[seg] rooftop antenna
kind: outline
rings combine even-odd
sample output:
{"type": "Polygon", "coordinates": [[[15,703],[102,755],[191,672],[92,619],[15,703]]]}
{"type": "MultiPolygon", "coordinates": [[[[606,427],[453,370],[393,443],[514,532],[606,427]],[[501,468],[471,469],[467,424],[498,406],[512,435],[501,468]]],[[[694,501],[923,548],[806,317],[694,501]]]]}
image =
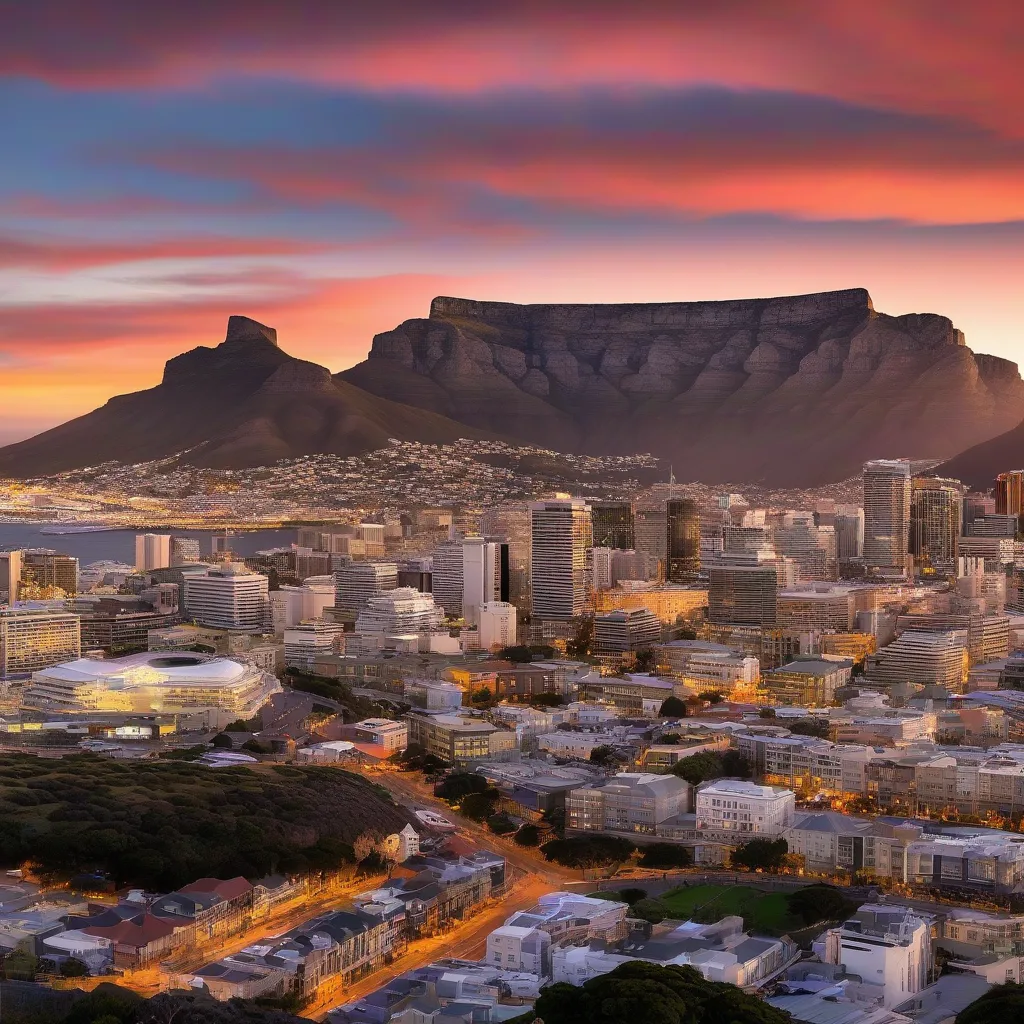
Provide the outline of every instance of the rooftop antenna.
{"type": "Polygon", "coordinates": [[[676,479],[674,473],[674,467],[670,463],[669,485],[676,485],[676,479]]]}

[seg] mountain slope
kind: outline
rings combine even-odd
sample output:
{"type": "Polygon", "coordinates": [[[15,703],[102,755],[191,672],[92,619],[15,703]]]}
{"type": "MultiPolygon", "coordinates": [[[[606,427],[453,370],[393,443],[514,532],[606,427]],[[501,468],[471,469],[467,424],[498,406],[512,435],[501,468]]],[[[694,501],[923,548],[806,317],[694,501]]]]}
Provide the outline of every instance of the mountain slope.
{"type": "Polygon", "coordinates": [[[991,490],[995,478],[999,473],[1024,467],[1024,420],[1006,432],[963,451],[947,462],[936,468],[935,472],[961,480],[975,490],[986,491],[991,490]]]}
{"type": "Polygon", "coordinates": [[[382,447],[390,437],[440,443],[484,434],[428,411],[406,407],[332,378],[328,369],[290,356],[278,348],[275,331],[246,317],[230,317],[225,341],[215,348],[200,347],[167,361],[162,382],[153,389],[113,398],[99,409],[21,442],[0,449],[0,476],[37,476],[113,460],[133,462],[161,458],[190,448],[189,463],[212,468],[245,467],[316,452],[351,454],[382,447]]]}
{"type": "Polygon", "coordinates": [[[866,291],[854,289],[792,297],[711,302],[612,305],[521,305],[445,297],[433,300],[429,319],[414,319],[375,337],[368,359],[334,378],[470,425],[560,450],[607,454],[649,451],[673,461],[677,475],[714,482],[764,479],[779,485],[807,486],[851,476],[865,459],[888,456],[949,457],[1012,426],[1024,416],[1024,384],[1013,362],[973,353],[948,319],[931,313],[895,317],[876,312],[866,291]]]}

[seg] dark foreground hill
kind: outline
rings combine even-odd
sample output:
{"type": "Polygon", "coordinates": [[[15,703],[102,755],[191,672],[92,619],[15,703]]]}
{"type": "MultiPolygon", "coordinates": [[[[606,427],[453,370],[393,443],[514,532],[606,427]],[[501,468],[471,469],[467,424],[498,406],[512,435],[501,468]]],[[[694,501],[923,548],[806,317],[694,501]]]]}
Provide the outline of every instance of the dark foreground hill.
{"type": "Polygon", "coordinates": [[[413,319],[375,338],[368,359],[336,377],[368,391],[481,428],[560,450],[604,454],[650,451],[673,462],[677,477],[711,482],[764,480],[777,485],[811,485],[852,476],[866,459],[899,456],[946,458],[1017,423],[1024,415],[1024,388],[1015,363],[971,352],[950,320],[930,313],[893,317],[875,311],[867,291],[855,289],[774,299],[620,305],[520,305],[444,297],[433,300],[429,319],[413,319]]]}
{"type": "Polygon", "coordinates": [[[0,449],[0,476],[20,477],[45,475],[113,460],[128,463],[153,460],[190,449],[188,462],[201,467],[242,468],[317,452],[351,455],[385,446],[389,438],[443,443],[480,433],[428,411],[398,404],[333,378],[327,368],[289,356],[277,346],[276,331],[245,317],[232,316],[224,342],[215,348],[199,347],[167,361],[161,384],[151,389],[110,399],[103,407],[29,439],[0,449]]]}
{"type": "Polygon", "coordinates": [[[1024,421],[1007,431],[962,452],[936,469],[937,473],[961,480],[973,489],[986,491],[990,489],[996,476],[1005,471],[1024,468],[1024,421]]]}

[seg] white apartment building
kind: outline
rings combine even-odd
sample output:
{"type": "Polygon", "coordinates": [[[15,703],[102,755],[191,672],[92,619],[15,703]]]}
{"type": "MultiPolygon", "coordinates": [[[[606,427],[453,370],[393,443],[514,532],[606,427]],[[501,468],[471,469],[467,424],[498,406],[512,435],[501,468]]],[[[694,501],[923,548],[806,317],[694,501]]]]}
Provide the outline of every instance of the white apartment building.
{"type": "Polygon", "coordinates": [[[860,976],[865,984],[876,990],[884,1008],[891,1008],[926,987],[932,955],[929,921],[907,907],[865,905],[839,927],[830,929],[824,935],[823,962],[843,965],[846,972],[860,976]]]}
{"type": "Polygon", "coordinates": [[[385,556],[385,539],[386,529],[384,524],[360,523],[357,527],[358,538],[364,545],[365,558],[377,558],[385,556]]]}
{"type": "Polygon", "coordinates": [[[795,811],[795,794],[791,790],[741,781],[722,779],[699,788],[695,797],[696,812],[696,828],[709,837],[720,836],[728,840],[741,843],[753,838],[776,838],[792,825],[795,811]]]}
{"type": "Polygon", "coordinates": [[[344,628],[342,624],[332,620],[318,619],[310,619],[284,630],[284,660],[286,668],[295,668],[305,671],[312,670],[317,658],[324,655],[341,653],[344,648],[344,628]]]}
{"type": "Polygon", "coordinates": [[[286,628],[295,626],[305,620],[324,618],[325,609],[333,607],[335,600],[335,586],[333,577],[329,576],[307,578],[300,586],[284,585],[269,594],[274,632],[280,633],[286,628]]]}
{"type": "Polygon", "coordinates": [[[477,616],[479,647],[484,650],[491,650],[514,646],[517,641],[517,607],[509,602],[497,601],[486,601],[478,607],[477,616]]]}
{"type": "Polygon", "coordinates": [[[405,749],[408,744],[408,726],[405,722],[386,719],[367,719],[356,723],[353,727],[358,742],[370,743],[380,747],[389,754],[405,749]]]}
{"type": "Polygon", "coordinates": [[[874,685],[912,682],[924,684],[934,683],[943,686],[955,694],[964,692],[969,670],[968,637],[966,630],[953,630],[946,632],[933,632],[911,629],[902,633],[897,639],[866,659],[866,678],[874,685]]]}
{"type": "Polygon", "coordinates": [[[135,540],[135,567],[137,571],[143,572],[155,569],[170,567],[171,563],[171,535],[148,534],[136,535],[135,540]]]}
{"type": "Polygon", "coordinates": [[[661,623],[659,618],[647,609],[622,609],[595,615],[593,631],[593,652],[597,657],[618,655],[652,648],[661,638],[661,623]]]}
{"type": "Polygon", "coordinates": [[[398,565],[390,562],[350,562],[343,565],[335,574],[336,598],[334,607],[350,613],[359,613],[371,598],[398,587],[398,565]]]}
{"type": "Polygon", "coordinates": [[[620,773],[604,783],[586,786],[570,791],[566,797],[566,827],[570,830],[627,832],[655,835],[661,823],[689,810],[692,786],[684,780],[674,775],[658,775],[646,773],[620,773]]]}
{"type": "Polygon", "coordinates": [[[505,970],[529,973],[543,978],[550,975],[551,955],[551,934],[536,927],[505,925],[494,929],[488,936],[486,947],[486,961],[505,970]]]}
{"type": "Polygon", "coordinates": [[[863,468],[864,516],[863,558],[868,567],[892,573],[903,573],[907,570],[911,501],[911,468],[908,460],[877,460],[866,463],[863,468]]]}
{"type": "Polygon", "coordinates": [[[201,625],[222,629],[260,632],[268,628],[269,610],[269,585],[267,576],[250,572],[242,563],[224,562],[204,573],[187,575],[184,584],[184,602],[190,616],[201,625]]]}
{"type": "Polygon", "coordinates": [[[388,636],[397,636],[430,631],[440,626],[444,619],[444,611],[435,604],[433,596],[407,587],[399,587],[371,597],[366,602],[356,619],[356,631],[360,633],[378,634],[388,636]]]}

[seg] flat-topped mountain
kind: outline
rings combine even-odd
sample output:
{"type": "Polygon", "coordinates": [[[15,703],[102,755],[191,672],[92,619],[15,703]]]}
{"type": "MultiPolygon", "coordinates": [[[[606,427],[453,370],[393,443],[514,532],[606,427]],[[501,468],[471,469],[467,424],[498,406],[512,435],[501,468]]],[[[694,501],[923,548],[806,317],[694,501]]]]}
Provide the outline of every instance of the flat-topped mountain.
{"type": "Polygon", "coordinates": [[[894,317],[876,311],[866,290],[854,289],[790,297],[712,302],[522,305],[447,297],[435,298],[428,319],[414,319],[375,337],[368,359],[335,377],[363,389],[500,435],[561,450],[607,454],[649,451],[673,461],[677,477],[717,481],[764,480],[781,485],[812,485],[857,474],[863,460],[888,455],[945,458],[1007,429],[1024,418],[1024,384],[1013,362],[973,353],[948,318],[930,313],[894,317]]]}
{"type": "Polygon", "coordinates": [[[865,459],[900,456],[945,459],[1009,430],[1024,419],[1024,385],[1014,362],[973,353],[948,318],[933,314],[890,316],[876,311],[866,290],[857,289],[791,297],[713,302],[527,305],[436,297],[427,319],[413,319],[375,337],[367,360],[338,374],[283,352],[273,329],[244,317],[230,317],[225,341],[215,347],[199,347],[169,360],[158,387],[116,398],[86,416],[0,450],[0,476],[37,476],[112,460],[145,461],[189,449],[188,460],[199,467],[246,467],[311,453],[354,454],[383,446],[389,438],[441,443],[464,437],[491,437],[568,452],[608,455],[650,452],[672,462],[677,477],[708,482],[761,481],[780,486],[813,486],[855,475],[865,459]]]}
{"type": "Polygon", "coordinates": [[[482,434],[431,412],[398,404],[333,378],[328,368],[290,356],[278,346],[276,331],[244,316],[231,316],[224,342],[215,347],[198,347],[166,362],[162,383],[151,389],[110,399],[103,407],[34,437],[0,449],[0,476],[26,477],[44,475],[112,460],[130,463],[166,457],[190,448],[189,463],[210,468],[240,468],[316,452],[346,455],[384,447],[389,437],[440,443],[482,434]]]}

